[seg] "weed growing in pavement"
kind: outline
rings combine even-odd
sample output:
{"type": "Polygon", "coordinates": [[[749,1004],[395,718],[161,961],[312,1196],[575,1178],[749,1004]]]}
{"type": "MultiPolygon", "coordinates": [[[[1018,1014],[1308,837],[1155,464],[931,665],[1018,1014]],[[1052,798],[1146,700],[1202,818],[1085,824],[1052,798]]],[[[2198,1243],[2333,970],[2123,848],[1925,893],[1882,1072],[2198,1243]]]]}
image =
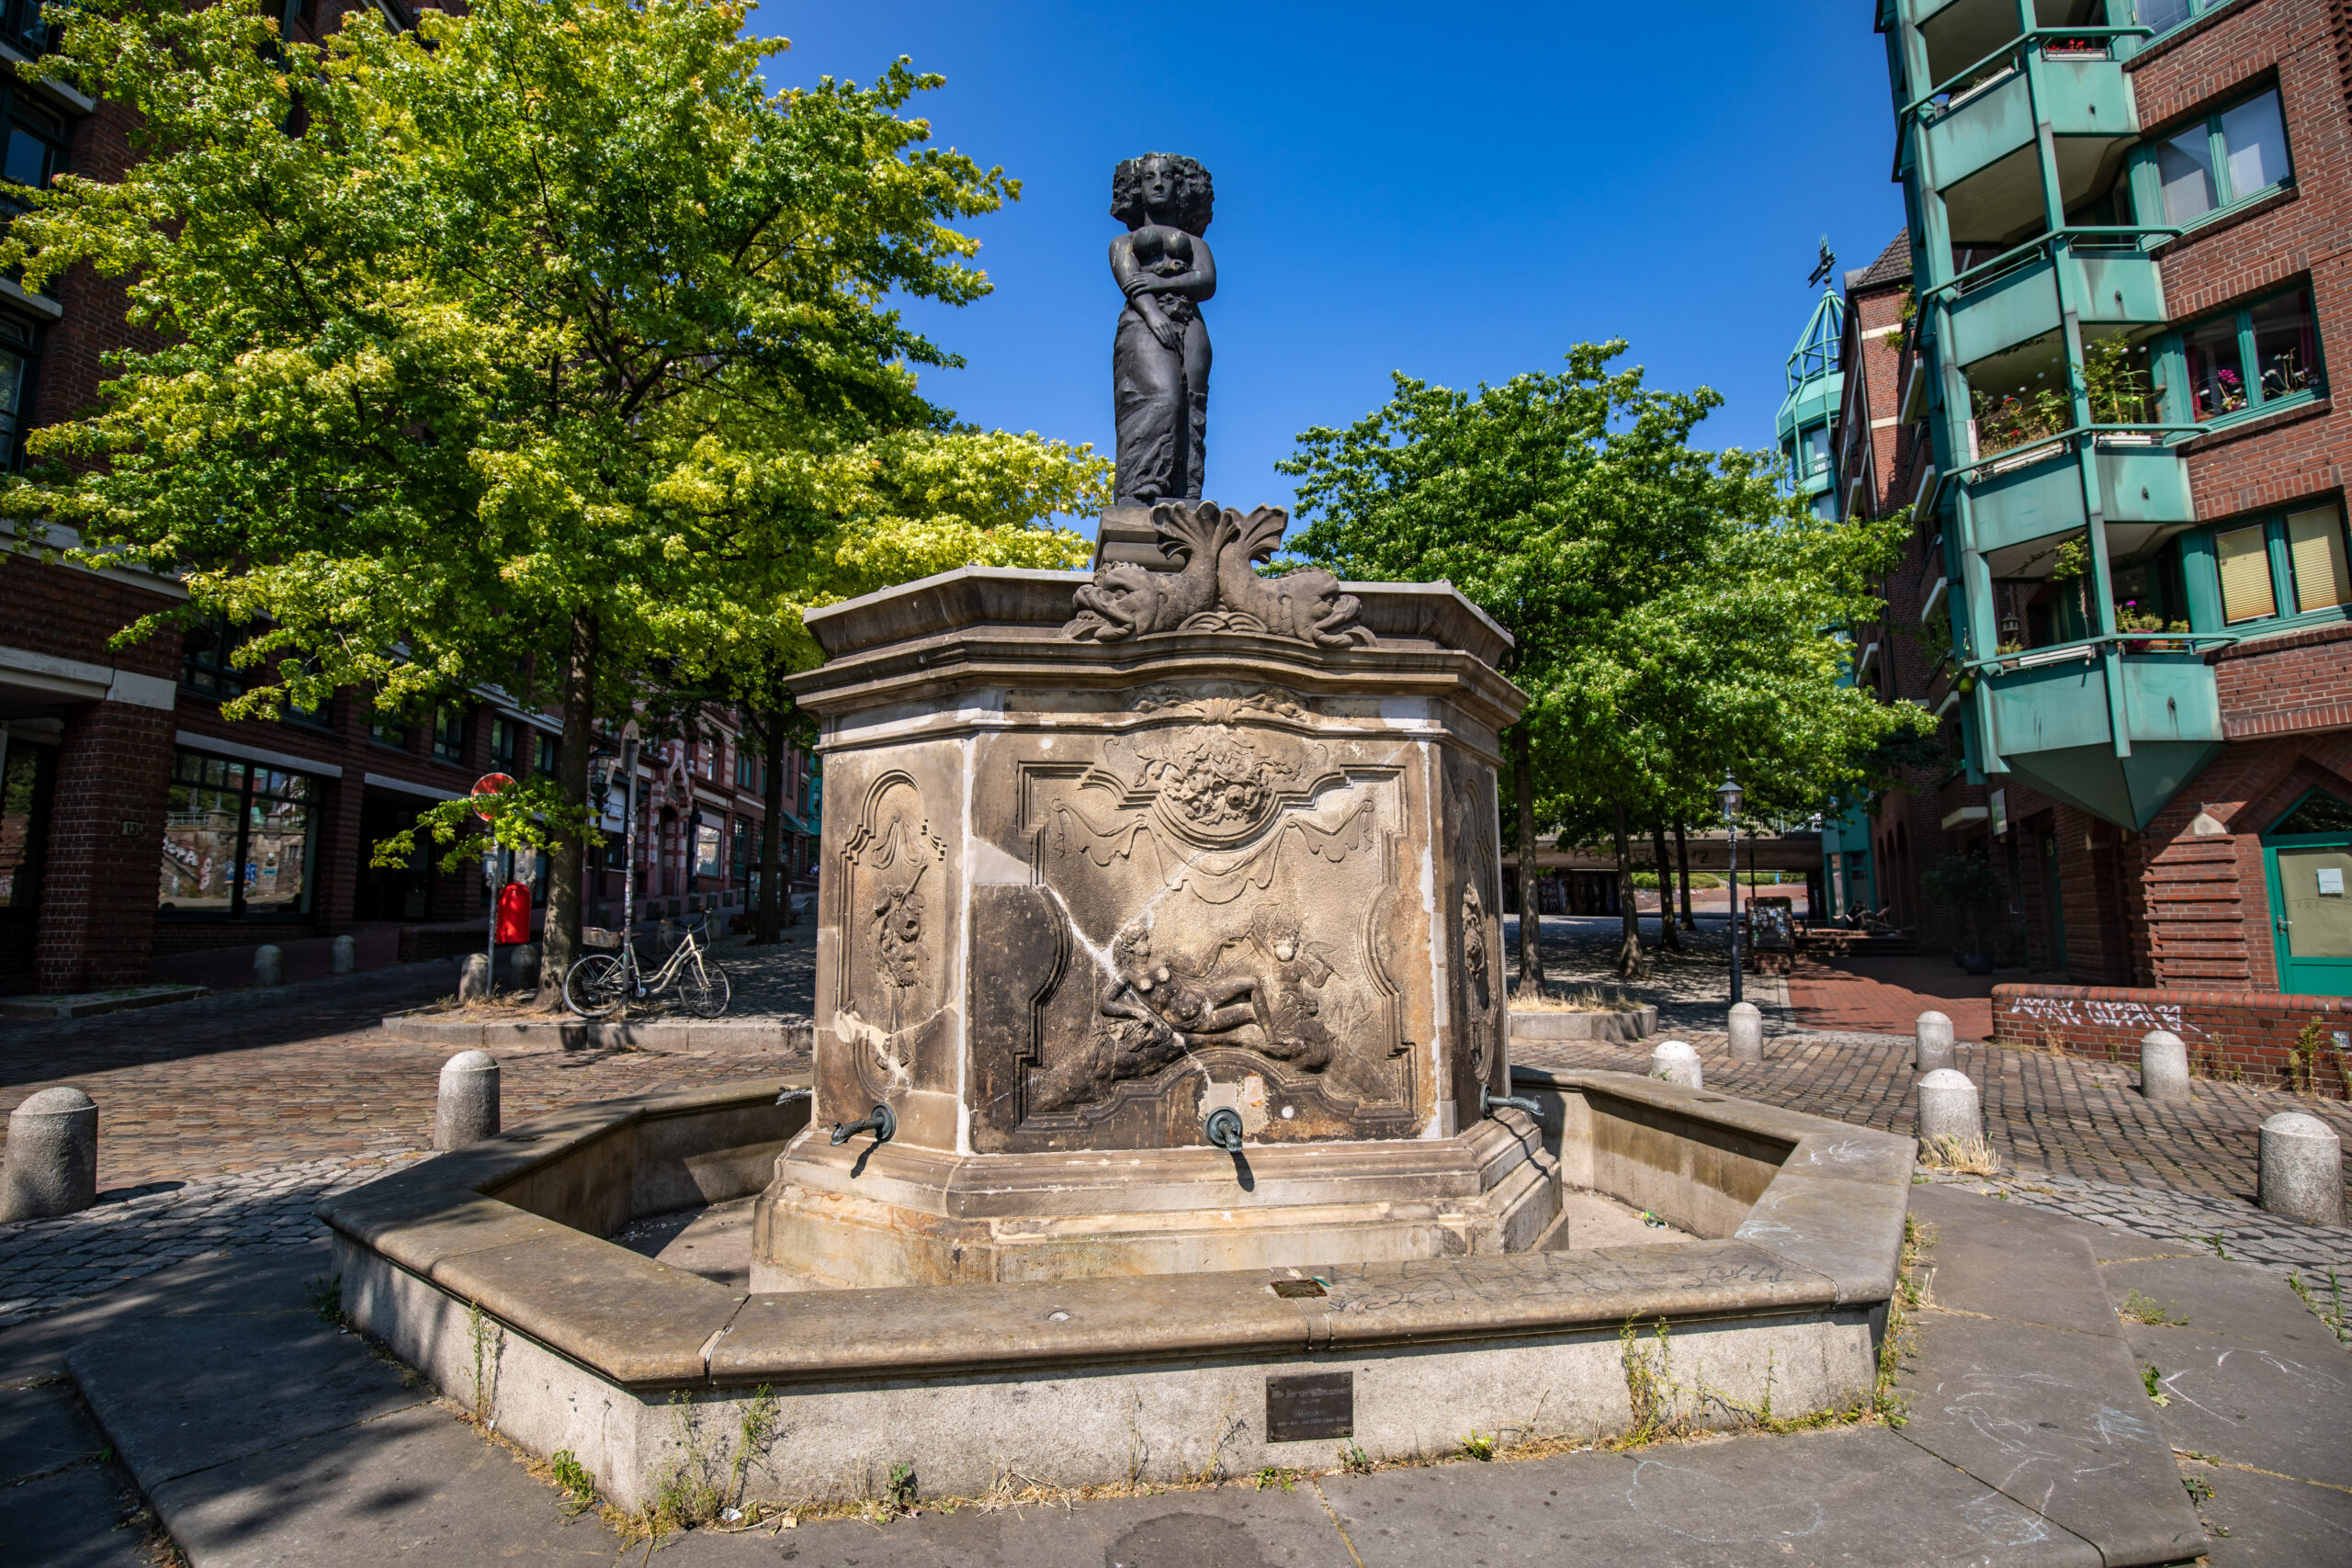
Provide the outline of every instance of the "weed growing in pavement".
{"type": "Polygon", "coordinates": [[[576,1515],[594,1506],[596,1500],[594,1477],[579,1461],[571,1450],[561,1450],[553,1454],[548,1462],[550,1480],[564,1493],[570,1506],[568,1512],[576,1515]]]}
{"type": "Polygon", "coordinates": [[[2200,1477],[2188,1476],[2183,1478],[2182,1483],[2195,1508],[2201,1510],[2202,1506],[2215,1495],[2212,1486],[2200,1477]]]}
{"type": "Polygon", "coordinates": [[[2225,1060],[2218,1045],[2209,1045],[2202,1054],[2190,1052],[2188,1065],[2191,1077],[2210,1081],[2239,1083],[2244,1079],[2243,1068],[2225,1060]]]}
{"type": "MultiPolygon", "coordinates": [[[[900,1512],[911,1512],[917,1501],[918,1483],[912,1463],[901,1461],[893,1465],[889,1473],[888,1496],[892,1507],[900,1512]]],[[[740,1483],[741,1469],[739,1464],[738,1480],[740,1483]]]]}
{"type": "Polygon", "coordinates": [[[2175,1315],[2172,1310],[2178,1303],[2170,1302],[2162,1305],[2134,1288],[2130,1292],[2123,1306],[2118,1310],[2120,1316],[2149,1325],[2161,1326],[2188,1326],[2190,1322],[2187,1314],[2175,1315]]]}
{"type": "Polygon", "coordinates": [[[1351,1440],[1339,1450],[1340,1467],[1343,1472],[1352,1474],[1369,1474],[1375,1469],[1374,1462],[1360,1444],[1351,1440]]]}
{"type": "Polygon", "coordinates": [[[468,1320],[472,1356],[473,1408],[476,1415],[491,1424],[494,1430],[495,1419],[492,1411],[495,1395],[494,1379],[501,1336],[500,1325],[486,1314],[478,1303],[469,1304],[468,1320]]]}
{"type": "Polygon", "coordinates": [[[2219,1259],[2225,1261],[2234,1261],[2227,1252],[2224,1244],[2225,1238],[2222,1233],[2218,1231],[2193,1238],[2211,1247],[2219,1259]]]}
{"type": "MultiPolygon", "coordinates": [[[[775,1439],[780,1419],[779,1405],[769,1386],[763,1384],[741,1409],[732,1439],[713,1445],[696,1420],[691,1393],[681,1390],[671,1401],[678,1414],[679,1436],[675,1452],[655,1477],[654,1501],[622,1524],[624,1536],[647,1535],[656,1539],[673,1530],[709,1525],[732,1514],[740,1520],[746,1472],[753,1459],[763,1457],[775,1439]]],[[[894,1510],[899,1487],[913,1485],[911,1467],[899,1465],[890,1472],[891,1506],[894,1510]]]]}
{"type": "Polygon", "coordinates": [[[2169,1405],[2170,1396],[2159,1387],[2162,1375],[2159,1369],[2153,1363],[2143,1361],[2142,1374],[2144,1388],[2149,1398],[2161,1408],[2169,1405]]]}
{"type": "Polygon", "coordinates": [[[1475,1429],[1461,1440],[1460,1451],[1468,1458],[1484,1462],[1493,1461],[1496,1451],[1496,1440],[1493,1437],[1478,1433],[1475,1429]]]}
{"type": "Polygon", "coordinates": [[[339,1327],[347,1327],[350,1322],[341,1307],[341,1278],[340,1274],[331,1277],[322,1276],[308,1278],[303,1282],[303,1289],[313,1311],[321,1322],[339,1327]]]}
{"type": "Polygon", "coordinates": [[[1287,1493],[1293,1490],[1296,1475],[1295,1472],[1274,1466],[1266,1466],[1256,1472],[1252,1478],[1252,1484],[1260,1491],[1276,1489],[1287,1493]]]}
{"type": "Polygon", "coordinates": [[[1965,1174],[1985,1176],[1997,1175],[2000,1168],[1998,1157],[1986,1138],[1980,1134],[1960,1137],[1949,1134],[1940,1134],[1923,1140],[1917,1160],[1922,1166],[1965,1174]]]}
{"type": "Polygon", "coordinates": [[[1657,1320],[1649,1340],[1645,1344],[1633,1318],[1628,1317],[1621,1331],[1621,1366],[1627,1392],[1632,1422],[1628,1430],[1608,1447],[1620,1452],[1648,1446],[1665,1438],[1685,1436],[1688,1423],[1674,1413],[1679,1387],[1672,1376],[1669,1328],[1663,1317],[1657,1320]]]}
{"type": "Polygon", "coordinates": [[[2324,1301],[2295,1271],[2289,1274],[2288,1283],[2307,1308],[2329,1329],[2340,1344],[2352,1345],[2352,1320],[2348,1320],[2344,1283],[2335,1269],[2324,1271],[2327,1292],[2324,1301]]]}

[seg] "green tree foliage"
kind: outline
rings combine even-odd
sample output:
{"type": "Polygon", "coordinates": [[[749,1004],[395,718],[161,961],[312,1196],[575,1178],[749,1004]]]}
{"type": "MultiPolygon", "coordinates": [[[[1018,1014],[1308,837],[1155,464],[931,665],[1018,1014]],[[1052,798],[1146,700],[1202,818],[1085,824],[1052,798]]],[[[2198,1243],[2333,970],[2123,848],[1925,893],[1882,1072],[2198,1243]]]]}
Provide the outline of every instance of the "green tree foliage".
{"type": "MultiPolygon", "coordinates": [[[[1755,813],[1812,811],[1858,778],[1857,759],[1907,717],[1838,682],[1847,650],[1833,628],[1871,620],[1881,609],[1870,585],[1898,543],[1885,525],[1823,522],[1790,504],[1769,461],[1739,451],[1713,455],[1692,445],[1694,428],[1722,400],[1708,389],[1688,393],[1645,389],[1639,368],[1611,370],[1623,343],[1576,346],[1564,369],[1461,392],[1396,375],[1391,401],[1346,430],[1310,429],[1286,465],[1310,524],[1293,542],[1295,552],[1348,577],[1450,581],[1515,637],[1508,669],[1531,703],[1505,745],[1514,771],[1522,848],[1544,827],[1616,840],[1628,937],[1623,967],[1641,963],[1630,877],[1632,835],[1651,824],[1712,819],[1712,792],[1726,766],[1738,769],[1755,813]]],[[[1522,922],[1521,983],[1541,985],[1540,961],[1522,922]]],[[[1532,866],[1522,857],[1521,908],[1532,906],[1532,866]]]]}
{"type": "Polygon", "coordinates": [[[90,559],[175,571],[202,613],[256,628],[239,658],[273,675],[232,707],[249,716],[357,686],[397,708],[531,669],[561,701],[566,734],[559,766],[510,817],[557,846],[549,976],[575,929],[591,716],[628,712],[643,671],[754,695],[815,657],[799,609],[967,561],[1064,566],[1085,544],[1039,522],[1099,506],[1108,465],[1062,443],[959,427],[917,392],[916,369],[956,362],[888,308],[900,295],[966,304],[989,287],[957,221],[998,209],[1018,184],[930,140],[910,103],[938,81],[895,63],[869,88],[834,80],[772,95],[761,70],[782,43],[743,38],[744,6],[700,0],[484,0],[397,34],[362,10],[323,48],[285,42],[251,9],[156,0],[92,0],[73,8],[54,73],[136,111],[135,164],[118,184],[65,175],[10,228],[0,259],[35,288],[77,261],[120,280],[149,345],[118,355],[97,408],[29,439],[49,468],[6,495],[6,512],[90,559]]]}

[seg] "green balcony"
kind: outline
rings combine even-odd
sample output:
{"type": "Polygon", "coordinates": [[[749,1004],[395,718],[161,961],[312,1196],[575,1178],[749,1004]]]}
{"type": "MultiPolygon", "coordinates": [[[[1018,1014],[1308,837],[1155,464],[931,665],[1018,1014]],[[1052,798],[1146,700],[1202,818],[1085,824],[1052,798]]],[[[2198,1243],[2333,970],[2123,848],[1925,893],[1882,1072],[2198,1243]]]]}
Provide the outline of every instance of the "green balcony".
{"type": "Polygon", "coordinates": [[[2151,326],[2168,321],[2159,269],[2154,258],[2134,250],[2070,252],[2056,261],[2047,255],[1978,284],[1950,299],[1948,344],[1956,362],[1965,367],[2058,331],[2064,324],[2059,278],[2065,277],[2080,320],[2086,328],[2151,326]]]}
{"type": "MultiPolygon", "coordinates": [[[[2077,457],[2072,443],[2063,439],[1981,468],[1967,486],[1969,547],[1984,556],[1994,579],[2013,580],[2047,576],[2052,563],[2052,538],[2086,528],[2088,513],[2077,457]]],[[[2107,437],[2095,453],[2110,558],[2131,560],[2196,520],[2186,465],[2177,448],[2155,444],[2116,444],[2107,437]]]]}
{"type": "Polygon", "coordinates": [[[2029,70],[2039,85],[2039,107],[2052,130],[2061,207],[2071,208],[2109,181],[2139,129],[2133,96],[2120,63],[2103,55],[2069,55],[2022,47],[2014,64],[1957,95],[1940,112],[1930,109],[1922,127],[1926,173],[1944,200],[1950,231],[1956,242],[1975,242],[2017,231],[2041,220],[2045,211],[2035,123],[2036,93],[2029,83],[2029,70]]]}
{"type": "Polygon", "coordinates": [[[2134,831],[2145,826],[2220,747],[2222,738],[2214,672],[2197,653],[2118,651],[2150,643],[2124,641],[2086,648],[2041,665],[1980,673],[1980,692],[1997,761],[2024,784],[2134,831]],[[2121,712],[2117,715],[2106,667],[2115,664],[2121,712]]]}

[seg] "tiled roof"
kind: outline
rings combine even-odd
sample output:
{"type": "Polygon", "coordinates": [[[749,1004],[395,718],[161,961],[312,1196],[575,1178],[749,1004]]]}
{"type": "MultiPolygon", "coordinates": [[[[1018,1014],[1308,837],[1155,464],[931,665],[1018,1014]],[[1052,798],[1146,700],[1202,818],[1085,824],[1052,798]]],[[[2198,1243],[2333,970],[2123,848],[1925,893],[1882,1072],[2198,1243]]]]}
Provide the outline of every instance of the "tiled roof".
{"type": "Polygon", "coordinates": [[[1846,280],[1849,295],[1858,289],[1873,288],[1886,284],[1908,281],[1912,276],[1910,243],[1907,232],[1899,232],[1869,267],[1848,273],[1846,280]]]}

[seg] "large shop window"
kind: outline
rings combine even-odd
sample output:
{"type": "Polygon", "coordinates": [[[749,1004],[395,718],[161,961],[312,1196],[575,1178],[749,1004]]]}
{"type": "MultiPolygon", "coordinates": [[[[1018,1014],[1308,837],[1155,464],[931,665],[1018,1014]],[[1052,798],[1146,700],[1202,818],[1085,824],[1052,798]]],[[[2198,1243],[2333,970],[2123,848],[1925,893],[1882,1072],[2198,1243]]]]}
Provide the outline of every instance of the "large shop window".
{"type": "Polygon", "coordinates": [[[310,777],[188,750],[175,751],[163,848],[158,914],[165,919],[297,919],[309,911],[317,817],[317,785],[310,777]]]}
{"type": "Polygon", "coordinates": [[[2208,117],[2154,145],[2154,156],[2165,224],[2187,226],[2217,210],[2262,196],[2293,177],[2278,95],[2273,88],[2208,117]]]}
{"type": "Polygon", "coordinates": [[[2310,290],[2299,288],[2185,327],[2177,335],[2177,347],[2165,350],[2166,361],[2179,373],[2188,407],[2169,410],[2203,423],[2276,409],[2324,394],[2325,380],[2310,290]]]}
{"type": "Polygon", "coordinates": [[[2234,626],[2286,615],[2306,615],[2340,611],[2352,602],[2352,570],[2348,570],[2344,517],[2340,507],[2333,503],[2214,534],[2213,544],[2225,621],[2234,626]]]}

